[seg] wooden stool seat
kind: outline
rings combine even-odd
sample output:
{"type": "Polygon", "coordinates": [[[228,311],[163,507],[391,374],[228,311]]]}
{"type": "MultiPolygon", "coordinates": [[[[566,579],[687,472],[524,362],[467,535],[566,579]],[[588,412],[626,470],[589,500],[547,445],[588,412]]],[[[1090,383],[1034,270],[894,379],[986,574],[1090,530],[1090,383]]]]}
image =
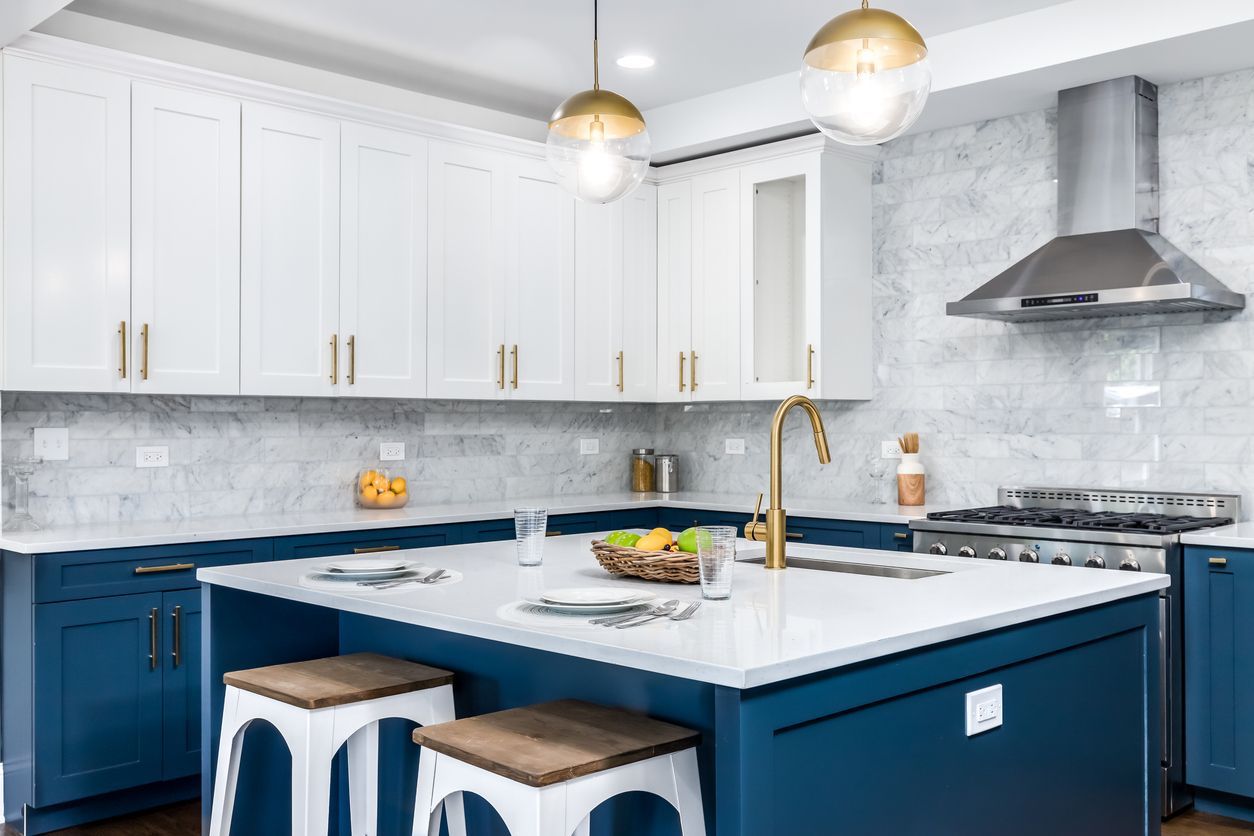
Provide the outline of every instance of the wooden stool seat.
{"type": "Polygon", "coordinates": [[[700,740],[698,732],[630,712],[576,700],[562,700],[488,714],[415,729],[412,739],[426,749],[449,756],[501,776],[532,787],[542,787],[690,748],[700,740]]]}
{"type": "Polygon", "coordinates": [[[326,708],[430,689],[451,684],[455,674],[446,670],[372,653],[357,653],[340,656],[229,672],[223,676],[224,684],[307,710],[326,708]]]}

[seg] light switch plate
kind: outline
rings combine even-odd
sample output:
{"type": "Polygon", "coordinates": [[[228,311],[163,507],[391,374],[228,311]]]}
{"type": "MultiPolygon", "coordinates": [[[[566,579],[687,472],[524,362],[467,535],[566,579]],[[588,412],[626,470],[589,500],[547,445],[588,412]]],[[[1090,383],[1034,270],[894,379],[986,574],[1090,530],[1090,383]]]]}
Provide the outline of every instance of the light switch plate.
{"type": "Polygon", "coordinates": [[[46,461],[66,460],[69,458],[68,451],[68,428],[34,428],[33,435],[34,457],[46,461]]]}
{"type": "Polygon", "coordinates": [[[730,455],[745,455],[745,441],[741,438],[727,438],[725,441],[725,454],[730,455]]]}
{"type": "Polygon", "coordinates": [[[405,444],[402,442],[381,442],[379,455],[380,461],[400,461],[405,459],[405,444]]]}
{"type": "Polygon", "coordinates": [[[965,694],[966,733],[968,737],[982,733],[1001,726],[1003,722],[1004,709],[1002,687],[1001,683],[965,694]]]}
{"type": "Polygon", "coordinates": [[[169,450],[167,446],[136,447],[136,468],[169,467],[169,450]]]}
{"type": "Polygon", "coordinates": [[[599,438],[580,438],[580,455],[599,454],[599,438]]]}

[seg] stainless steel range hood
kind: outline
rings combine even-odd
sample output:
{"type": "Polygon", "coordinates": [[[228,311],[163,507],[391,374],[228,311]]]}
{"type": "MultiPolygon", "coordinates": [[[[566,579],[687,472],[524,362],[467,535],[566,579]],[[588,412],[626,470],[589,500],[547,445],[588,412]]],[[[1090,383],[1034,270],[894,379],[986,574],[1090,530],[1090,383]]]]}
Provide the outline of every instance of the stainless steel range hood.
{"type": "Polygon", "coordinates": [[[1158,234],[1157,88],[1139,77],[1127,77],[1059,92],[1058,111],[1058,236],[958,302],[947,303],[947,314],[1011,321],[1030,321],[1208,310],[1239,310],[1245,306],[1245,295],[1232,291],[1158,234]]]}

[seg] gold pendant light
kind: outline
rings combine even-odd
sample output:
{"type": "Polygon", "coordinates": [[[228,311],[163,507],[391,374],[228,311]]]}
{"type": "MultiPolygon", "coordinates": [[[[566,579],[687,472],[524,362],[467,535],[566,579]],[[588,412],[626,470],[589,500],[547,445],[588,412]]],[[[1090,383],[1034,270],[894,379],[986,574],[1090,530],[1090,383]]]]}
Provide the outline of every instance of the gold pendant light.
{"type": "Polygon", "coordinates": [[[600,87],[599,78],[598,0],[594,0],[593,88],[574,94],[560,104],[550,117],[546,148],[548,163],[557,175],[560,185],[579,199],[594,203],[608,203],[627,195],[639,185],[648,169],[651,145],[645,122],[639,110],[626,98],[600,87]]]}
{"type": "Polygon", "coordinates": [[[861,8],[835,17],[817,32],[806,49],[801,76],[802,102],[813,123],[825,134],[845,144],[864,145],[880,143],[901,135],[915,122],[923,110],[931,87],[931,72],[926,43],[918,31],[904,19],[888,10],[870,8],[868,0],[862,0],[861,8]]]}

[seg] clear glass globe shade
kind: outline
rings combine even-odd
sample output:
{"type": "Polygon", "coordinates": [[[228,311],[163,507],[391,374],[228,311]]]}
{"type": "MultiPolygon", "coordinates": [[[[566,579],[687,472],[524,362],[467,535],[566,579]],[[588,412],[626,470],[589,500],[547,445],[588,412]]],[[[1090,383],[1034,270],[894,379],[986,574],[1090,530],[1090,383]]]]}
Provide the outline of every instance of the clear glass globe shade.
{"type": "Polygon", "coordinates": [[[823,69],[804,63],[801,74],[802,104],[815,125],[826,135],[842,143],[854,145],[877,144],[900,136],[915,122],[924,109],[930,90],[932,76],[929,59],[924,59],[898,68],[881,69],[871,72],[846,72],[823,69]]]}
{"type": "Polygon", "coordinates": [[[603,140],[573,137],[554,129],[550,129],[546,140],[546,157],[561,186],[580,200],[600,204],[612,202],[629,194],[643,181],[648,169],[651,151],[651,142],[647,130],[624,137],[605,136],[603,140]]]}

